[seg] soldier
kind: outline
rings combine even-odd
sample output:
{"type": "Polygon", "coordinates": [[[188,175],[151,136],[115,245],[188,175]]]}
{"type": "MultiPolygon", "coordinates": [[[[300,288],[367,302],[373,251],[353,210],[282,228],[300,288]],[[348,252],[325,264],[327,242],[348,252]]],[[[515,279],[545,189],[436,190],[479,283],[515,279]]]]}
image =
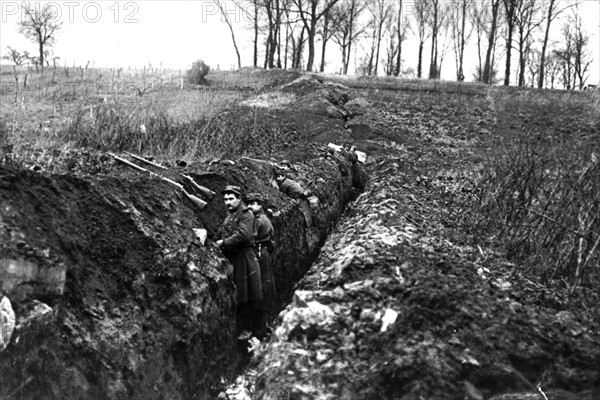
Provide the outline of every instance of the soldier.
{"type": "Polygon", "coordinates": [[[347,160],[351,163],[351,169],[352,181],[353,187],[359,190],[364,190],[364,182],[362,181],[360,167],[358,160],[358,157],[356,153],[356,147],[347,143],[344,147],[344,155],[347,160]]]}
{"type": "Polygon", "coordinates": [[[279,168],[275,168],[274,172],[276,181],[280,191],[292,199],[298,199],[300,203],[300,207],[308,227],[312,226],[312,214],[308,197],[311,193],[307,190],[304,190],[298,183],[288,177],[286,170],[279,168]]]}
{"type": "Polygon", "coordinates": [[[257,323],[256,330],[264,332],[267,324],[275,315],[277,304],[277,298],[271,257],[274,247],[274,230],[271,222],[263,210],[263,196],[259,193],[250,193],[247,197],[248,208],[251,210],[255,218],[255,250],[260,264],[263,299],[258,305],[259,314],[256,319],[257,323]]]}
{"type": "Polygon", "coordinates": [[[254,244],[254,217],[252,213],[243,203],[241,197],[242,192],[239,186],[226,186],[223,192],[224,202],[229,213],[218,231],[216,244],[221,248],[224,254],[230,261],[234,268],[233,277],[237,291],[238,331],[243,332],[240,339],[249,339],[247,330],[251,330],[257,305],[262,299],[262,289],[260,267],[253,248],[254,244]]]}
{"type": "Polygon", "coordinates": [[[280,168],[275,168],[274,172],[276,181],[280,191],[289,197],[295,199],[306,198],[306,193],[302,187],[295,181],[288,178],[287,174],[287,170],[280,168]]]}

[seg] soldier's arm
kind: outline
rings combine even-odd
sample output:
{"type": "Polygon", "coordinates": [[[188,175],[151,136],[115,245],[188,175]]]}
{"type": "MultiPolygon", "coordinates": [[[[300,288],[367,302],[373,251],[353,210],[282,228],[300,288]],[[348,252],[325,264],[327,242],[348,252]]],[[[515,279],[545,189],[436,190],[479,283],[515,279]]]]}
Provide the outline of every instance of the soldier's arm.
{"type": "Polygon", "coordinates": [[[232,234],[228,237],[224,239],[223,245],[227,248],[251,243],[252,239],[254,222],[254,217],[251,212],[243,212],[240,218],[239,223],[232,234]]]}

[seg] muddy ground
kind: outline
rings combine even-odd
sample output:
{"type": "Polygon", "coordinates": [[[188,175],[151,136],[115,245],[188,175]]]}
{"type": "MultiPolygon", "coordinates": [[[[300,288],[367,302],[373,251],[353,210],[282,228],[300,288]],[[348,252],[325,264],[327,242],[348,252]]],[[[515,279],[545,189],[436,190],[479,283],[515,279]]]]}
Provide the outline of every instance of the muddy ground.
{"type": "MultiPolygon", "coordinates": [[[[105,154],[84,150],[49,158],[44,154],[24,165],[3,165],[0,174],[2,260],[27,271],[16,286],[3,290],[11,299],[19,324],[7,349],[0,354],[0,397],[20,399],[191,399],[195,398],[314,399],[467,399],[507,398],[600,399],[600,320],[597,288],[581,288],[571,294],[559,286],[549,289],[522,273],[496,248],[481,241],[472,223],[473,183],[477,169],[509,125],[517,127],[530,121],[527,114],[517,115],[484,90],[461,93],[350,89],[308,80],[281,90],[296,101],[264,110],[295,133],[294,146],[284,146],[269,160],[238,159],[176,167],[174,160],[159,160],[171,166],[168,177],[180,181],[179,171],[191,174],[197,182],[218,192],[229,183],[268,193],[269,205],[282,213],[273,219],[277,233],[276,276],[283,311],[274,323],[274,333],[256,349],[236,385],[226,390],[244,362],[236,341],[231,268],[210,239],[225,214],[219,194],[200,212],[165,183],[122,167],[105,154]],[[295,177],[319,199],[308,227],[300,203],[284,198],[269,182],[271,163],[286,158],[294,163],[295,177]],[[324,145],[349,141],[368,154],[366,189],[361,195],[351,187],[350,165],[338,154],[328,155],[324,145]],[[196,241],[192,228],[206,228],[209,238],[205,246],[196,241]],[[500,397],[517,391],[521,397],[500,397]],[[28,170],[36,164],[42,171],[28,170]]],[[[591,134],[600,130],[597,119],[577,128],[591,134]]],[[[543,129],[560,128],[561,121],[548,120],[543,129]]]]}

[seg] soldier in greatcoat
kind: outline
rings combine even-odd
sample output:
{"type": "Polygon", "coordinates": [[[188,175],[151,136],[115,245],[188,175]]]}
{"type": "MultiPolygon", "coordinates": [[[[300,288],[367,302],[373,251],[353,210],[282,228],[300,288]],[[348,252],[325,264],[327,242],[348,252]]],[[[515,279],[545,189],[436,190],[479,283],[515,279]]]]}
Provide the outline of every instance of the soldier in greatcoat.
{"type": "Polygon", "coordinates": [[[306,193],[304,189],[295,181],[289,178],[287,170],[280,168],[275,167],[274,172],[275,178],[280,191],[289,197],[295,199],[300,199],[306,197],[306,193]]]}
{"type": "MultiPolygon", "coordinates": [[[[260,267],[254,251],[254,216],[242,201],[242,192],[239,186],[227,186],[223,191],[224,202],[229,213],[217,233],[217,239],[216,243],[233,265],[233,277],[237,292],[238,322],[238,332],[251,330],[258,304],[263,299],[260,267]]],[[[243,332],[243,336],[247,336],[248,332],[243,332]]]]}
{"type": "Polygon", "coordinates": [[[272,261],[272,253],[274,249],[274,232],[273,225],[263,209],[264,199],[261,193],[250,193],[247,197],[247,203],[255,218],[255,251],[260,264],[263,295],[263,299],[258,306],[259,312],[262,314],[260,319],[257,318],[257,330],[265,331],[267,322],[271,320],[276,312],[277,302],[277,298],[272,261]]]}

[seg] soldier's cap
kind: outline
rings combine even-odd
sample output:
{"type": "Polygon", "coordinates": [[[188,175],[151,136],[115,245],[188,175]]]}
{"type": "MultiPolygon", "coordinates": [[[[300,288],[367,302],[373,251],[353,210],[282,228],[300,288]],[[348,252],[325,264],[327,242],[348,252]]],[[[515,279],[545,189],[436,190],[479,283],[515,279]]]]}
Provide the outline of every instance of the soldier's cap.
{"type": "Polygon", "coordinates": [[[228,194],[226,193],[234,194],[239,197],[241,197],[242,193],[242,191],[240,187],[239,186],[229,185],[222,190],[222,194],[228,194]]]}
{"type": "Polygon", "coordinates": [[[291,167],[292,165],[291,161],[287,160],[282,160],[280,164],[286,166],[291,167]]]}
{"type": "Polygon", "coordinates": [[[247,202],[249,203],[253,202],[257,202],[262,204],[264,200],[263,195],[259,193],[253,192],[254,193],[249,193],[246,198],[247,202]]]}

